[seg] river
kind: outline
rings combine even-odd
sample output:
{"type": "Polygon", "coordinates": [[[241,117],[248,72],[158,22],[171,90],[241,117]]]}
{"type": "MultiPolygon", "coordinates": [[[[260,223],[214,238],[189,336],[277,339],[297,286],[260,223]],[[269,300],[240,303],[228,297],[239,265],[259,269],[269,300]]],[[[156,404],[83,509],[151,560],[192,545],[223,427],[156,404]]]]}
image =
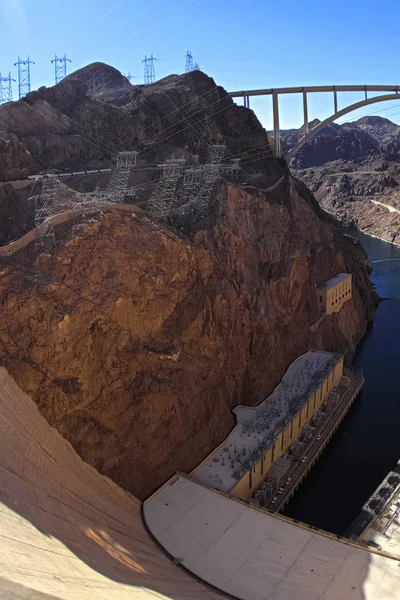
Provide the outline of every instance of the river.
{"type": "Polygon", "coordinates": [[[369,257],[373,267],[371,278],[379,295],[386,299],[378,306],[373,324],[369,328],[358,349],[354,365],[364,371],[365,387],[329,444],[285,510],[285,515],[337,534],[343,534],[360,512],[363,504],[390,470],[394,468],[400,456],[400,395],[399,391],[400,361],[400,248],[353,230],[352,235],[360,240],[369,257]]]}

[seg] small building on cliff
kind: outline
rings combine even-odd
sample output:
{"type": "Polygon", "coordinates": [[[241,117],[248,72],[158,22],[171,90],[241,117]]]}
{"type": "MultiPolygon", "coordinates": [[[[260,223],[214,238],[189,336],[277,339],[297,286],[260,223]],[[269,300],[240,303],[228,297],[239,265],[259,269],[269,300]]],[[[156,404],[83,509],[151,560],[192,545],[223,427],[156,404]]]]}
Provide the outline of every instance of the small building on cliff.
{"type": "Polygon", "coordinates": [[[327,315],[337,312],[341,309],[345,302],[352,298],[352,275],[347,273],[341,273],[328,280],[317,287],[317,299],[319,308],[325,311],[327,315]]]}
{"type": "Polygon", "coordinates": [[[304,428],[332,390],[340,381],[343,371],[343,355],[320,351],[310,350],[293,362],[272,394],[255,407],[239,405],[233,411],[237,418],[237,424],[230,434],[191,474],[194,479],[208,486],[238,498],[244,498],[251,494],[266,478],[272,466],[301,434],[304,428]]]}

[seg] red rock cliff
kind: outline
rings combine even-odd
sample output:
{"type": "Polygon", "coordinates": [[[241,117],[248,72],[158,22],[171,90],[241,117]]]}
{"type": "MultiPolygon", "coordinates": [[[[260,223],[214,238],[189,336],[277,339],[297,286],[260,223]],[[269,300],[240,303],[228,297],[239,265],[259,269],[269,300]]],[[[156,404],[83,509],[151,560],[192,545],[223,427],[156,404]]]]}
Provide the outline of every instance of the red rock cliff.
{"type": "Polygon", "coordinates": [[[212,197],[208,227],[195,232],[190,240],[147,218],[139,209],[134,215],[113,211],[73,231],[55,254],[36,257],[32,250],[21,253],[3,266],[0,281],[0,363],[7,367],[20,385],[34,397],[46,419],[68,439],[84,459],[140,498],[144,498],[178,469],[188,472],[228,433],[234,423],[231,410],[238,403],[254,404],[273,390],[291,361],[311,347],[346,352],[350,357],[367,324],[367,318],[376,299],[368,277],[369,266],[362,250],[339,232],[338,227],[320,213],[308,193],[286,174],[277,188],[271,193],[221,182],[212,197]],[[341,271],[352,272],[354,280],[353,297],[340,312],[325,319],[314,333],[309,330],[317,312],[315,285],[341,271]]]}

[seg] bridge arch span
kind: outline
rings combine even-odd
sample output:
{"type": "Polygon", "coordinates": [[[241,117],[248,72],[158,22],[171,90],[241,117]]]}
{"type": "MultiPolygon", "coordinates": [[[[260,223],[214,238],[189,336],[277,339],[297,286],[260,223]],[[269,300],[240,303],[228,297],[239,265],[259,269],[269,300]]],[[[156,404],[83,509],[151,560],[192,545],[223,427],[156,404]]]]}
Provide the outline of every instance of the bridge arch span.
{"type": "Polygon", "coordinates": [[[396,94],[387,94],[370,98],[368,98],[353,104],[341,110],[336,112],[313,128],[294,145],[286,154],[286,158],[289,159],[293,157],[295,153],[315,136],[319,131],[339,118],[362,107],[380,102],[394,100],[400,100],[400,94],[394,93],[396,94]]]}

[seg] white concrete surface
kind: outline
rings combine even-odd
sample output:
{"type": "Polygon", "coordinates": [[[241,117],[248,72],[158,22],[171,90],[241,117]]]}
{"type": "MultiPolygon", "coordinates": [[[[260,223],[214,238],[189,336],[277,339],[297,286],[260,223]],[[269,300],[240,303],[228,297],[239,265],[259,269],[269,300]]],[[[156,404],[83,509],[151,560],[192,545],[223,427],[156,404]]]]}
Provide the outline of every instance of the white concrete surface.
{"type": "Polygon", "coordinates": [[[233,410],[237,419],[237,424],[225,441],[204,461],[192,472],[193,478],[213,488],[227,493],[234,487],[243,476],[259,459],[261,454],[272,446],[279,435],[302,408],[321,383],[341,359],[341,355],[320,351],[310,350],[292,363],[283,377],[281,382],[268,397],[255,407],[251,407],[240,405],[233,410]]]}
{"type": "Polygon", "coordinates": [[[144,516],[148,526],[160,543],[189,570],[221,589],[244,600],[400,600],[400,570],[398,561],[375,554],[349,544],[342,543],[311,530],[297,526],[280,518],[261,511],[207,488],[185,476],[176,476],[144,504],[144,516]]]}
{"type": "Polygon", "coordinates": [[[149,537],[142,523],[140,502],[83,462],[57,431],[51,428],[39,412],[34,402],[22,392],[4,369],[0,367],[0,599],[26,599],[39,600],[48,596],[64,600],[218,600],[219,596],[171,563],[149,537]]]}

